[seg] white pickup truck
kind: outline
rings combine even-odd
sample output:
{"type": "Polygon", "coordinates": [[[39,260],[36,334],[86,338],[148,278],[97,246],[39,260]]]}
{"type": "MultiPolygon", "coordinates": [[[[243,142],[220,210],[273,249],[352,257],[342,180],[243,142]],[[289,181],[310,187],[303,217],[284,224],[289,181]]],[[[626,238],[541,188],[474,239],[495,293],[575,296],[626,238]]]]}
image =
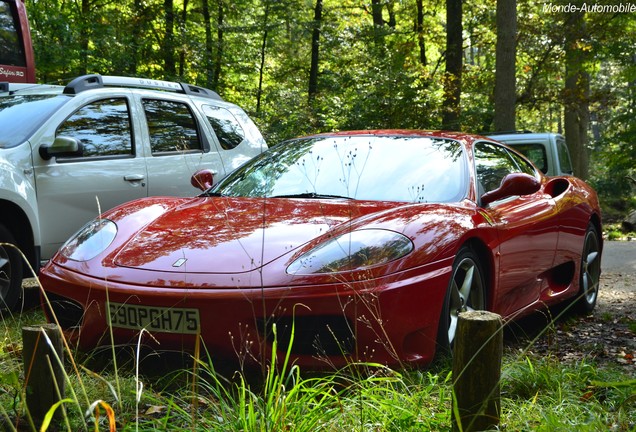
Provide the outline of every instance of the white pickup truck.
{"type": "Polygon", "coordinates": [[[562,135],[555,133],[536,133],[524,131],[518,132],[505,132],[488,134],[488,137],[511,147],[523,154],[538,168],[545,174],[549,176],[566,175],[573,175],[572,163],[565,139],[562,135]]]}

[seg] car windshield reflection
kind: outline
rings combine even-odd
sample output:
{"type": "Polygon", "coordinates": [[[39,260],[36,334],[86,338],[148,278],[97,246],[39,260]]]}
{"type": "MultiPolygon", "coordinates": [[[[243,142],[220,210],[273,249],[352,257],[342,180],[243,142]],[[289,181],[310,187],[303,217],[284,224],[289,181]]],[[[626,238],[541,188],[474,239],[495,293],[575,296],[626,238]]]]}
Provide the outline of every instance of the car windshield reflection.
{"type": "Polygon", "coordinates": [[[363,200],[394,201],[419,203],[424,202],[452,202],[459,201],[466,196],[467,168],[461,145],[453,140],[422,137],[384,136],[379,137],[357,136],[317,137],[293,140],[277,145],[239,169],[216,186],[211,192],[226,196],[308,198],[345,198],[363,200]]]}

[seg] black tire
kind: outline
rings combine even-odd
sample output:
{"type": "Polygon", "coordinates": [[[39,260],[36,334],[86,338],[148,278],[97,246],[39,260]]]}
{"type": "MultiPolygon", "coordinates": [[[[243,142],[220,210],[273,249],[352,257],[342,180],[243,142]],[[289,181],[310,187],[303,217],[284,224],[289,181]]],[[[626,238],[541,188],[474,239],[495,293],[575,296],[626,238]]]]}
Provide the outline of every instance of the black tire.
{"type": "Polygon", "coordinates": [[[588,314],[594,310],[597,301],[600,281],[601,267],[601,255],[599,235],[594,225],[590,224],[585,235],[579,271],[579,292],[576,299],[575,307],[579,313],[588,314]]]}
{"type": "Polygon", "coordinates": [[[458,316],[460,312],[472,310],[485,310],[487,290],[483,270],[477,255],[471,248],[464,246],[459,251],[453,264],[451,278],[449,282],[440,318],[437,339],[438,343],[437,352],[438,356],[451,355],[456,329],[458,316]]]}
{"type": "Polygon", "coordinates": [[[15,245],[16,243],[10,232],[2,225],[0,225],[0,310],[8,310],[13,311],[18,307],[22,294],[22,286],[23,266],[22,257],[17,248],[9,245],[15,245]]]}

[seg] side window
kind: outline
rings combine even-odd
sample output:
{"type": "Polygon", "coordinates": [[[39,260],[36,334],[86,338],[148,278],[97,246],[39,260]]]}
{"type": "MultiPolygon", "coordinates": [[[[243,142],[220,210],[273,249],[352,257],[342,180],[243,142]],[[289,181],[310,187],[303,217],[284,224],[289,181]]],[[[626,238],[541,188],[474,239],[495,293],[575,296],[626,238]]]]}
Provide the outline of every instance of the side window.
{"type": "Polygon", "coordinates": [[[573,170],[572,165],[567,147],[565,142],[562,138],[557,141],[557,151],[559,159],[560,169],[561,173],[573,174],[573,170]]]}
{"type": "Polygon", "coordinates": [[[74,138],[80,141],[83,147],[83,157],[104,157],[133,156],[132,131],[127,101],[123,99],[105,99],[83,106],[57,128],[56,136],[65,136],[74,138]]]}
{"type": "Polygon", "coordinates": [[[518,168],[518,172],[521,172],[536,177],[537,174],[534,167],[525,159],[517,154],[513,152],[508,152],[516,164],[518,168]]]}
{"type": "Polygon", "coordinates": [[[475,145],[474,150],[475,164],[479,195],[497,189],[506,175],[515,172],[519,172],[519,169],[511,158],[509,153],[505,148],[489,143],[480,142],[475,145]]]}
{"type": "Polygon", "coordinates": [[[143,101],[144,110],[148,125],[151,149],[153,154],[160,153],[186,151],[202,151],[203,149],[196,122],[188,106],[184,103],[162,100],[147,99],[143,101]]]}
{"type": "Polygon", "coordinates": [[[203,105],[203,111],[209,123],[213,129],[217,137],[222,148],[226,150],[232,149],[239,145],[245,138],[245,132],[238,121],[231,112],[226,109],[218,107],[214,107],[209,105],[203,105]]]}
{"type": "Polygon", "coordinates": [[[545,174],[549,169],[545,146],[539,143],[530,143],[526,144],[516,144],[511,147],[515,150],[523,154],[538,168],[545,174]]]}
{"type": "Polygon", "coordinates": [[[0,61],[2,64],[16,66],[26,66],[24,48],[18,30],[19,28],[17,22],[19,18],[13,16],[13,11],[11,6],[8,2],[0,1],[0,61]]]}

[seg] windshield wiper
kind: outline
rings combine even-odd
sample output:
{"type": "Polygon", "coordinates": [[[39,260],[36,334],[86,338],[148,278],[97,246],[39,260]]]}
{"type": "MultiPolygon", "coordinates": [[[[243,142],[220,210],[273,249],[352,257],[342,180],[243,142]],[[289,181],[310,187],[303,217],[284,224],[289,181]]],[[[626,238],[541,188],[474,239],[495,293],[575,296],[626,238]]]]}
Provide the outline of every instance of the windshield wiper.
{"type": "Polygon", "coordinates": [[[313,192],[308,192],[304,193],[293,194],[283,195],[276,195],[269,198],[305,198],[326,199],[343,199],[352,200],[353,198],[345,196],[325,194],[321,194],[313,192]]]}

